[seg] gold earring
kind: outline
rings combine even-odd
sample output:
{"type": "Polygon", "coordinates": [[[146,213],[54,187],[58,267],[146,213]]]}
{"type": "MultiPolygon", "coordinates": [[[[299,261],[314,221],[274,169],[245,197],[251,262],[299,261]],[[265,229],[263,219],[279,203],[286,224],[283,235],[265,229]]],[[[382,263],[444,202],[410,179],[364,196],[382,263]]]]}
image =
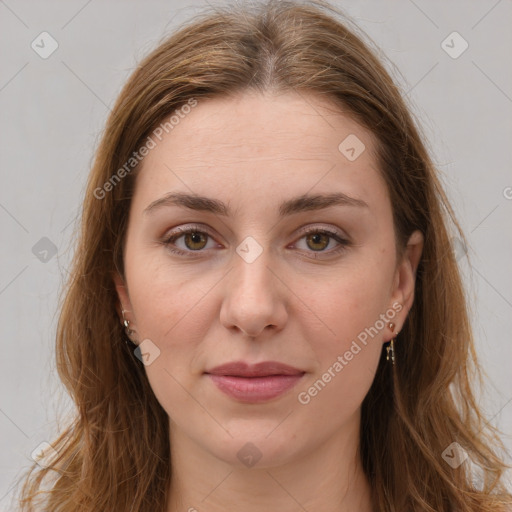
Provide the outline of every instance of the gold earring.
{"type": "MultiPolygon", "coordinates": [[[[386,360],[389,361],[390,357],[393,365],[395,364],[394,340],[394,339],[393,337],[386,349],[387,353],[386,360]]],[[[390,323],[389,326],[392,332],[394,331],[395,325],[392,323],[390,323]]]]}

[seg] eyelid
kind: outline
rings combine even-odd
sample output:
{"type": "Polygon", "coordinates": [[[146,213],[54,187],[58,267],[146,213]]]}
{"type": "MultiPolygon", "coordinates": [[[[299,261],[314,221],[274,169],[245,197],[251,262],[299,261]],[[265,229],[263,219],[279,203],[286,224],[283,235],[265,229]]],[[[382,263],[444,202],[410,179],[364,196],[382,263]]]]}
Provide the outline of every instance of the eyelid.
{"type": "Polygon", "coordinates": [[[297,234],[302,234],[302,235],[317,231],[324,232],[328,234],[333,235],[333,237],[338,237],[348,242],[348,236],[342,232],[339,228],[334,228],[330,226],[326,225],[313,225],[309,224],[299,228],[297,231],[297,234]]]}
{"type": "Polygon", "coordinates": [[[171,229],[167,231],[163,238],[165,239],[169,239],[191,231],[204,232],[213,237],[212,230],[208,226],[200,224],[190,223],[192,224],[187,224],[183,226],[179,226],[171,229]]]}

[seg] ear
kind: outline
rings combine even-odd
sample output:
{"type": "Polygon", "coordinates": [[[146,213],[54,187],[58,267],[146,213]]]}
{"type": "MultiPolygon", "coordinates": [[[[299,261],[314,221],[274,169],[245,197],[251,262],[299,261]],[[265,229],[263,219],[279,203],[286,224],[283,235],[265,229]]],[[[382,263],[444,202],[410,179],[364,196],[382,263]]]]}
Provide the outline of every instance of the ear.
{"type": "Polygon", "coordinates": [[[411,235],[408,241],[401,261],[399,261],[395,272],[394,281],[391,299],[391,304],[400,303],[402,307],[397,316],[395,322],[395,334],[401,330],[409,311],[413,304],[415,287],[416,273],[423,249],[424,241],[423,235],[419,230],[415,230],[411,235]]]}
{"type": "MultiPolygon", "coordinates": [[[[126,284],[120,274],[116,272],[112,275],[115,286],[118,298],[119,299],[116,305],[116,309],[121,322],[123,322],[123,316],[122,311],[124,310],[131,313],[132,309],[126,284]]],[[[134,318],[128,315],[129,319],[134,318]]]]}

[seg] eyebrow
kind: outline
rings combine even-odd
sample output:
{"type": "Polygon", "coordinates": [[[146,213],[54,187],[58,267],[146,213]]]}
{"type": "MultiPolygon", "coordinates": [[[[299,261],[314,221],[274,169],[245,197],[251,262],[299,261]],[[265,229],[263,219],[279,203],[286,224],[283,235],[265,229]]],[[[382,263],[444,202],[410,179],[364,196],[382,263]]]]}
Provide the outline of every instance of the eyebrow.
{"type": "MultiPolygon", "coordinates": [[[[282,217],[302,212],[309,211],[319,210],[334,206],[347,206],[364,208],[368,208],[368,204],[364,200],[353,198],[343,193],[339,192],[338,193],[310,195],[306,194],[301,196],[284,201],[279,207],[279,216],[282,217]]],[[[176,206],[196,211],[204,211],[223,216],[230,216],[232,213],[228,205],[219,200],[198,195],[175,192],[171,192],[149,204],[144,210],[144,215],[153,212],[163,207],[176,206]]]]}

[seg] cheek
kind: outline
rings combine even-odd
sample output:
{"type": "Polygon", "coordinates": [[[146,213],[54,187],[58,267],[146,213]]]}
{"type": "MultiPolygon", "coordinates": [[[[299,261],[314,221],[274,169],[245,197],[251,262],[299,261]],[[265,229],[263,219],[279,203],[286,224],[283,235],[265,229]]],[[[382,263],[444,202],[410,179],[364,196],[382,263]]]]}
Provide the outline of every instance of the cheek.
{"type": "MultiPolygon", "coordinates": [[[[310,291],[307,296],[308,314],[311,338],[320,349],[333,353],[346,350],[350,347],[351,341],[355,339],[361,334],[360,339],[364,339],[364,333],[371,329],[372,337],[381,340],[387,324],[380,319],[387,309],[391,290],[389,286],[390,279],[385,269],[380,270],[367,268],[356,269],[352,267],[345,272],[341,272],[337,278],[330,278],[321,283],[317,281],[315,285],[317,291],[312,295],[310,291]],[[379,335],[375,335],[374,327],[379,331],[379,335]]],[[[304,286],[303,293],[307,290],[304,286]]]]}
{"type": "MultiPolygon", "coordinates": [[[[183,339],[175,335],[181,328],[183,324],[189,324],[190,313],[194,313],[197,319],[197,309],[208,290],[209,284],[203,275],[183,267],[178,268],[170,264],[162,250],[153,248],[147,251],[132,251],[127,258],[127,273],[130,298],[140,336],[154,340],[157,344],[162,345],[170,340],[183,339]]],[[[192,325],[188,328],[201,327],[201,322],[197,322],[192,325]]],[[[190,337],[194,337],[194,332],[190,331],[190,337]]]]}
{"type": "Polygon", "coordinates": [[[362,403],[368,392],[374,379],[378,363],[379,357],[374,351],[363,348],[358,354],[354,355],[351,361],[336,361],[323,368],[323,373],[316,375],[297,390],[297,407],[304,413],[308,426],[313,431],[323,431],[328,430],[332,433],[338,430],[340,426],[345,424],[358,413],[362,403]]]}
{"type": "Polygon", "coordinates": [[[190,395],[188,390],[196,377],[199,370],[197,359],[201,352],[201,345],[212,322],[211,314],[207,310],[208,303],[205,299],[207,287],[204,279],[190,278],[162,263],[148,260],[138,262],[134,257],[132,264],[132,273],[127,275],[131,277],[129,284],[131,301],[136,320],[138,339],[143,340],[150,340],[157,348],[158,355],[145,369],[150,385],[158,401],[172,418],[171,411],[187,410],[190,406],[190,395]]]}
{"type": "Polygon", "coordinates": [[[302,326],[313,348],[316,359],[316,368],[311,377],[299,391],[303,393],[299,403],[312,405],[315,410],[312,421],[321,423],[329,413],[344,417],[357,409],[366,395],[374,378],[382,349],[383,338],[387,328],[386,315],[394,313],[388,310],[389,292],[388,275],[385,268],[375,266],[373,270],[366,267],[359,270],[351,268],[351,272],[341,276],[327,286],[322,286],[320,291],[309,298],[308,303],[315,315],[310,312],[304,319],[302,326]]]}
{"type": "Polygon", "coordinates": [[[202,343],[214,319],[208,309],[207,283],[204,278],[193,278],[157,260],[132,257],[127,266],[127,274],[130,297],[135,319],[138,340],[150,340],[145,342],[157,355],[150,364],[144,367],[153,390],[160,403],[169,410],[186,405],[191,398],[184,390],[196,376],[200,369],[198,359],[201,355],[202,343]]]}

